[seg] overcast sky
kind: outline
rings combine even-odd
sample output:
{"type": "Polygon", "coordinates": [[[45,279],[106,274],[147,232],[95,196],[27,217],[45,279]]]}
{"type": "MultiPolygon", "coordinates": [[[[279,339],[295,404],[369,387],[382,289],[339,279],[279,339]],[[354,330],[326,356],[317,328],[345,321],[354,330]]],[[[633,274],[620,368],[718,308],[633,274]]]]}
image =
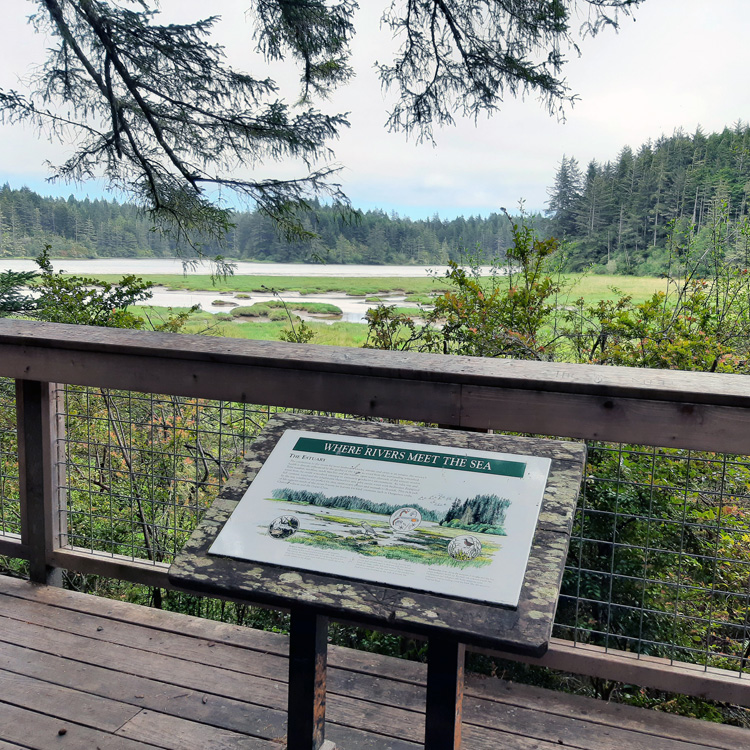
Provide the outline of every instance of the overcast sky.
{"type": "MultiPolygon", "coordinates": [[[[522,198],[529,210],[543,210],[562,154],[576,157],[583,168],[592,159],[613,161],[624,144],[634,147],[680,128],[692,133],[699,124],[708,133],[750,118],[750,87],[747,82],[750,59],[746,37],[750,24],[750,0],[647,0],[635,13],[636,20],[624,19],[619,33],[608,30],[581,42],[582,57],[572,56],[564,71],[570,88],[581,98],[562,123],[551,117],[535,99],[507,102],[493,119],[467,122],[436,132],[437,146],[415,144],[384,129],[387,105],[371,66],[375,59],[385,62],[390,40],[377,26],[382,0],[362,0],[353,60],[358,77],[330,103],[331,111],[349,111],[352,126],[334,146],[345,190],[357,208],[381,208],[414,218],[487,214],[504,206],[512,210],[522,198]]],[[[60,163],[66,150],[16,126],[0,126],[0,183],[9,182],[14,188],[26,185],[46,195],[101,195],[99,187],[47,186],[45,160],[60,163]]],[[[189,20],[208,12],[224,15],[217,32],[234,67],[265,76],[251,52],[251,28],[242,14],[252,0],[163,0],[162,5],[169,20],[189,20]]],[[[19,80],[42,55],[45,41],[33,34],[25,19],[36,5],[28,0],[2,0],[3,22],[0,26],[0,88],[19,88],[19,80]]],[[[258,176],[293,176],[292,165],[268,165],[258,176]]],[[[284,70],[275,70],[272,75],[291,80],[284,70]]]]}

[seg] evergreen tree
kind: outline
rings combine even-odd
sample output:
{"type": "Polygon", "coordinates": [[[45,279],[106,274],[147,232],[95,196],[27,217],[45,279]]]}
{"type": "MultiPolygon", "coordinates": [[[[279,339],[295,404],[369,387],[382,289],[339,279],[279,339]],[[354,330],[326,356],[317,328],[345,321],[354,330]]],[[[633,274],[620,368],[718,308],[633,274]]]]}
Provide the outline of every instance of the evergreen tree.
{"type": "Polygon", "coordinates": [[[24,288],[37,275],[33,272],[15,272],[7,270],[0,273],[0,317],[26,313],[35,308],[35,303],[32,297],[24,293],[24,288]]]}
{"type": "MultiPolygon", "coordinates": [[[[699,127],[692,136],[679,129],[670,137],[664,136],[644,144],[635,152],[629,147],[623,148],[614,162],[599,163],[593,160],[588,166],[582,188],[577,197],[572,187],[570,158],[563,157],[554,187],[550,191],[550,207],[554,213],[552,233],[568,240],[568,264],[572,271],[591,265],[598,270],[642,274],[667,273],[670,259],[668,239],[676,228],[679,234],[688,226],[698,235],[711,229],[713,208],[717,202],[726,203],[727,218],[738,227],[748,215],[747,193],[750,188],[750,127],[740,121],[719,133],[705,134],[699,127]],[[571,230],[572,216],[577,220],[571,230]]],[[[738,246],[729,256],[742,256],[741,240],[738,235],[735,241],[738,246]]]]}
{"type": "MultiPolygon", "coordinates": [[[[413,221],[376,210],[360,213],[356,222],[342,223],[336,209],[330,206],[313,203],[314,215],[301,217],[303,229],[318,235],[312,242],[291,241],[279,236],[270,217],[259,211],[232,214],[234,228],[229,236],[232,256],[239,259],[285,262],[311,262],[320,257],[330,262],[383,264],[388,263],[444,263],[450,259],[459,259],[464,248],[487,247],[488,256],[501,258],[513,241],[509,220],[502,214],[466,219],[413,221]]],[[[111,201],[44,198],[26,189],[14,190],[7,186],[0,193],[0,254],[8,256],[35,256],[45,244],[51,245],[54,255],[64,257],[173,257],[179,253],[175,239],[150,231],[149,223],[134,206],[111,201]]],[[[547,234],[546,221],[538,215],[528,217],[542,236],[547,234]]],[[[204,244],[206,255],[222,253],[218,241],[204,244]]]]}
{"type": "Polygon", "coordinates": [[[563,155],[555,179],[553,187],[548,191],[550,198],[548,202],[549,212],[553,217],[553,231],[561,240],[572,234],[576,234],[576,217],[579,201],[581,197],[583,180],[577,160],[563,155]]]}

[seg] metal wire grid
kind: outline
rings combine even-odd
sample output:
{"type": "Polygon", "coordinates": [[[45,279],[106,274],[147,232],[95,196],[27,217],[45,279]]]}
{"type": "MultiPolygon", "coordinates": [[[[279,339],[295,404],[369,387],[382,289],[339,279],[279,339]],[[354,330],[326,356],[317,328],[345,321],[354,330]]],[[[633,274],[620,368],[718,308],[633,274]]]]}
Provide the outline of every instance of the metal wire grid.
{"type": "Polygon", "coordinates": [[[747,672],[750,649],[750,459],[735,456],[647,447],[591,443],[556,620],[556,635],[564,639],[711,667],[747,672]]]}
{"type": "MultiPolygon", "coordinates": [[[[591,442],[558,609],[555,635],[573,641],[746,673],[750,654],[750,459],[737,456],[591,442]]],[[[62,398],[65,433],[59,442],[66,475],[62,528],[67,530],[67,545],[136,559],[170,562],[272,411],[269,407],[66,386],[62,398]]],[[[17,451],[13,381],[0,379],[0,533],[19,532],[17,451]]]]}
{"type": "Polygon", "coordinates": [[[64,388],[63,409],[65,432],[60,439],[60,458],[64,461],[66,481],[61,490],[67,498],[61,509],[61,528],[67,530],[67,545],[154,562],[170,562],[212,501],[222,483],[242,457],[249,443],[270,417],[270,407],[70,386],[64,388]]]}
{"type": "Polygon", "coordinates": [[[16,421],[15,394],[15,385],[12,379],[0,378],[0,536],[20,533],[20,517],[18,459],[18,447],[16,421]]]}

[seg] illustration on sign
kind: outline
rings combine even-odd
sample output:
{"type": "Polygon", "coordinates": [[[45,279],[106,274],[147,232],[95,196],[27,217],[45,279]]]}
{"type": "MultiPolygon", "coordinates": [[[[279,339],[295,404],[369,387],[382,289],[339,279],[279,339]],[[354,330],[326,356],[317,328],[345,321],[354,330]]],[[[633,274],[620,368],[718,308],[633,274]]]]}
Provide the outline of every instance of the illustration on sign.
{"type": "Polygon", "coordinates": [[[209,553],[331,574],[516,607],[550,466],[550,459],[385,440],[286,430],[211,547],[209,553]]]}

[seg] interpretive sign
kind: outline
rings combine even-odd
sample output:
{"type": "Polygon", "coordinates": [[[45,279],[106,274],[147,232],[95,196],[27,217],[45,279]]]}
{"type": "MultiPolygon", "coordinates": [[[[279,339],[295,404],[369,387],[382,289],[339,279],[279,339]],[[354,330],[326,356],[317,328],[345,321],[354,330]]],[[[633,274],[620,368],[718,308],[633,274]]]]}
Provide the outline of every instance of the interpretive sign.
{"type": "Polygon", "coordinates": [[[211,546],[208,553],[318,572],[461,598],[515,607],[518,602],[551,462],[549,458],[291,429],[285,431],[211,546]]]}

